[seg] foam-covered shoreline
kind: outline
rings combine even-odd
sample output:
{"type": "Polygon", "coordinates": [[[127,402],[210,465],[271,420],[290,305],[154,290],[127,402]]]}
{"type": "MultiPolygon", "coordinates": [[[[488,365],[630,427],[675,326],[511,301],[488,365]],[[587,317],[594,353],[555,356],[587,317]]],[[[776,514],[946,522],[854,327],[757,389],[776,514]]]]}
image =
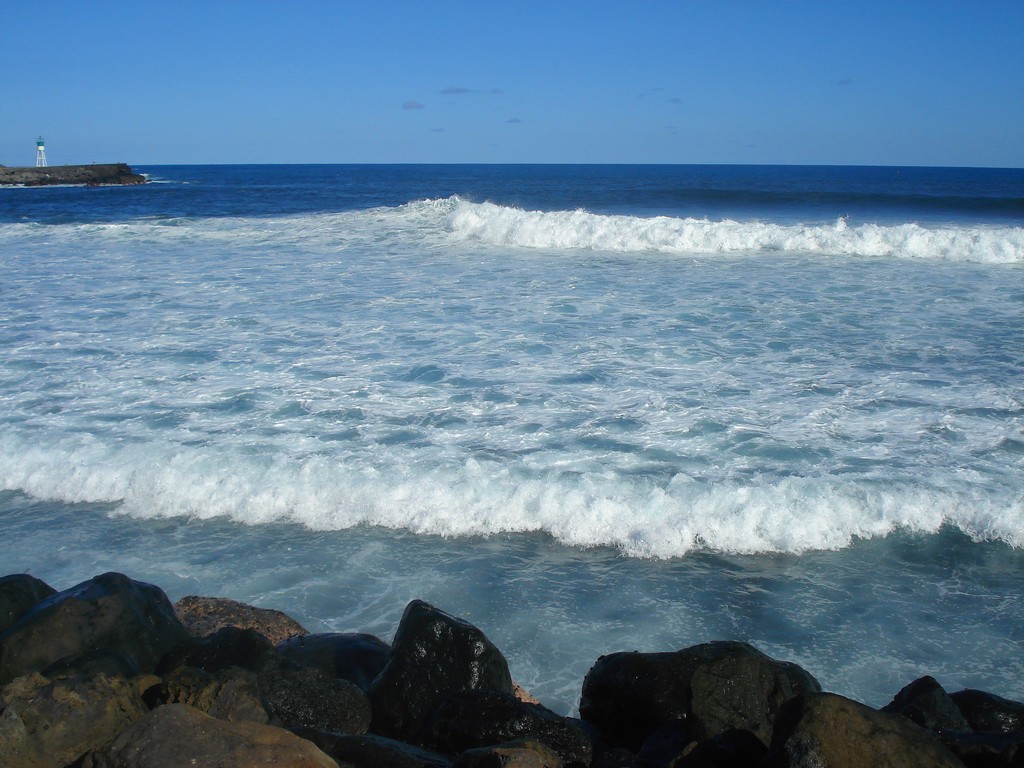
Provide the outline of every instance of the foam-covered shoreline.
{"type": "Polygon", "coordinates": [[[108,572],[61,592],[26,573],[0,577],[0,748],[5,768],[82,766],[88,768],[155,768],[186,764],[310,766],[421,766],[432,768],[500,766],[588,768],[731,766],[794,768],[809,766],[981,766],[1015,764],[1024,741],[1024,704],[973,689],[947,694],[933,677],[918,678],[880,711],[822,689],[811,673],[792,663],[772,659],[744,642],[716,641],[663,653],[617,652],[598,658],[581,685],[580,719],[558,716],[514,685],[503,653],[476,626],[416,599],[407,606],[391,643],[358,632],[311,635],[284,613],[213,598],[184,598],[174,607],[158,587],[108,572]]]}

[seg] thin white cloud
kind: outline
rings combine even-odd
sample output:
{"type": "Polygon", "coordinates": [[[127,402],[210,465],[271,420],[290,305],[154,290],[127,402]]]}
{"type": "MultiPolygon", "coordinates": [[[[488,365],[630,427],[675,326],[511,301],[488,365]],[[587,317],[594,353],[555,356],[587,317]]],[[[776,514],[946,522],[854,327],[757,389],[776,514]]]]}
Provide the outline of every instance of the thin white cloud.
{"type": "Polygon", "coordinates": [[[424,109],[425,105],[417,101],[413,100],[408,100],[402,104],[402,110],[417,110],[424,109]]]}

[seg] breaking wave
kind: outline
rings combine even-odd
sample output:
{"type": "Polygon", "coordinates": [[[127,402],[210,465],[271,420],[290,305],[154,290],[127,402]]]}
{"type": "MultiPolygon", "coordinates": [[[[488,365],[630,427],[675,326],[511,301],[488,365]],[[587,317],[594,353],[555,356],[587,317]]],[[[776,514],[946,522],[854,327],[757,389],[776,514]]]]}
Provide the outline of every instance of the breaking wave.
{"type": "Polygon", "coordinates": [[[473,203],[452,197],[446,225],[459,240],[538,249],[589,249],[618,252],[656,252],[682,254],[721,254],[755,252],[785,252],[848,256],[917,258],[986,263],[1024,263],[1024,228],[986,225],[927,227],[914,223],[886,225],[866,223],[852,226],[842,217],[833,224],[790,225],[755,221],[712,220],[661,216],[648,218],[622,215],[600,215],[581,210],[549,212],[529,211],[488,203],[473,203]]]}

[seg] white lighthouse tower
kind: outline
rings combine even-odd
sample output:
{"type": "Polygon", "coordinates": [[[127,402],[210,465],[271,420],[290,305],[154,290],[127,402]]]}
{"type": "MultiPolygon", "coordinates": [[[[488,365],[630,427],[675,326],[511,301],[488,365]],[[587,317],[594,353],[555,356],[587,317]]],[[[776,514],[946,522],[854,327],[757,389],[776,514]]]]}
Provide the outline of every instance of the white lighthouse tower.
{"type": "Polygon", "coordinates": [[[45,153],[45,143],[43,137],[39,136],[36,141],[37,146],[35,167],[46,167],[47,163],[45,153]]]}

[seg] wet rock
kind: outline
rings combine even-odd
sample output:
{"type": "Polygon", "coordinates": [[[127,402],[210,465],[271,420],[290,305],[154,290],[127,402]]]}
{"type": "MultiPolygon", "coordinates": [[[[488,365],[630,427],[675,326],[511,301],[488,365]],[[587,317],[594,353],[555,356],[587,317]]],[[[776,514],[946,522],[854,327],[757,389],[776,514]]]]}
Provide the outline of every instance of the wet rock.
{"type": "Polygon", "coordinates": [[[458,754],[467,750],[526,738],[543,743],[557,753],[565,766],[590,766],[594,748],[588,736],[570,721],[537,704],[530,704],[519,700],[513,694],[487,690],[475,690],[453,694],[440,705],[433,715],[425,732],[424,743],[445,753],[458,754]]]}
{"type": "Polygon", "coordinates": [[[293,636],[308,634],[306,630],[296,621],[280,611],[255,607],[229,599],[197,596],[188,596],[180,599],[174,606],[179,619],[191,634],[200,637],[209,636],[228,626],[258,631],[270,640],[273,646],[293,636]]]}
{"type": "Polygon", "coordinates": [[[268,765],[278,768],[337,768],[337,764],[313,744],[283,729],[255,723],[230,722],[213,718],[185,704],[171,704],[157,708],[125,729],[110,745],[86,756],[81,768],[181,768],[185,766],[215,766],[219,768],[251,768],[268,765]]]}
{"type": "Polygon", "coordinates": [[[751,732],[737,729],[731,729],[692,745],[676,760],[669,764],[672,768],[746,768],[759,765],[761,760],[767,752],[767,748],[761,740],[751,732]]]}
{"type": "Polygon", "coordinates": [[[480,630],[467,622],[449,615],[417,599],[407,606],[395,636],[388,662],[370,688],[373,717],[371,730],[380,735],[417,742],[426,719],[445,698],[460,691],[483,689],[512,693],[512,682],[505,658],[480,630]]]}
{"type": "Polygon", "coordinates": [[[687,721],[689,709],[689,679],[693,673],[691,659],[672,652],[660,653],[626,652],[601,656],[585,677],[580,704],[580,714],[583,719],[594,724],[611,746],[637,751],[649,735],[658,727],[674,721],[687,721]]]}
{"type": "Polygon", "coordinates": [[[138,676],[141,672],[134,660],[122,652],[104,648],[83,651],[64,658],[44,668],[41,672],[44,676],[53,679],[75,675],[87,678],[102,674],[110,676],[119,675],[129,679],[138,676]]]}
{"type": "Polygon", "coordinates": [[[688,747],[692,747],[696,742],[691,738],[687,723],[683,720],[675,720],[664,724],[655,729],[646,739],[637,753],[635,763],[638,768],[663,768],[673,765],[684,753],[688,747]]]}
{"type": "Polygon", "coordinates": [[[746,643],[720,641],[699,645],[673,653],[619,653],[601,657],[588,673],[584,682],[580,706],[581,717],[597,726],[611,745],[636,750],[657,727],[676,720],[684,721],[693,740],[707,739],[730,729],[749,730],[766,744],[770,742],[775,714],[783,703],[799,693],[819,691],[821,687],[810,674],[794,664],[774,660],[746,643]]]}
{"type": "Polygon", "coordinates": [[[36,672],[19,678],[0,689],[0,764],[7,768],[23,768],[41,766],[67,766],[91,750],[102,746],[114,738],[133,721],[146,714],[148,709],[133,684],[121,676],[98,675],[91,678],[74,677],[51,681],[36,672]]]}
{"type": "Polygon", "coordinates": [[[1007,732],[1024,730],[1024,703],[1003,698],[987,692],[971,689],[966,689],[954,693],[949,696],[962,713],[972,729],[976,731],[996,731],[1007,732]]]}
{"type": "Polygon", "coordinates": [[[131,659],[140,670],[148,672],[154,669],[161,656],[186,637],[188,633],[178,620],[166,595],[157,587],[130,579],[119,573],[107,573],[50,596],[37,604],[0,635],[0,684],[77,654],[100,648],[118,652],[131,659]]]}
{"type": "Polygon", "coordinates": [[[941,742],[969,768],[997,768],[1001,766],[1024,766],[1024,731],[1015,731],[1007,733],[996,731],[983,732],[961,731],[942,731],[938,735],[941,742]]]}
{"type": "Polygon", "coordinates": [[[39,602],[56,593],[54,589],[42,581],[27,574],[14,574],[0,578],[0,635],[39,602]]]}
{"type": "Polygon", "coordinates": [[[265,704],[275,718],[286,727],[305,727],[344,734],[363,734],[369,729],[371,715],[369,698],[363,690],[350,681],[329,677],[316,668],[303,668],[294,670],[287,669],[274,672],[266,672],[260,675],[260,687],[265,704]]]}
{"type": "Polygon", "coordinates": [[[356,735],[346,735],[304,728],[295,728],[294,733],[308,740],[343,766],[355,766],[359,768],[452,768],[454,762],[446,756],[429,750],[385,737],[370,734],[356,735]]]}
{"type": "Polygon", "coordinates": [[[374,680],[387,664],[391,648],[388,644],[372,635],[357,633],[325,633],[295,636],[277,645],[277,650],[288,660],[298,666],[318,668],[328,676],[351,681],[367,692],[374,680]]]}
{"type": "Polygon", "coordinates": [[[280,668],[285,662],[270,641],[261,633],[255,630],[228,626],[209,636],[188,638],[175,646],[162,657],[157,668],[157,674],[165,674],[181,666],[195,667],[208,672],[214,672],[232,667],[239,667],[255,672],[280,668]]]}
{"type": "Polygon", "coordinates": [[[882,711],[901,715],[929,730],[936,731],[947,729],[956,730],[969,730],[970,726],[950,696],[934,678],[925,676],[904,687],[882,711]]]}
{"type": "Polygon", "coordinates": [[[562,764],[558,754],[540,742],[527,739],[523,739],[507,743],[468,750],[460,754],[456,762],[456,768],[561,768],[562,764]]]}
{"type": "Polygon", "coordinates": [[[692,733],[698,740],[710,738],[731,729],[749,730],[767,745],[771,741],[774,718],[780,706],[797,694],[821,691],[820,686],[815,678],[795,664],[774,660],[746,643],[732,642],[713,642],[682,651],[697,660],[691,681],[690,725],[692,733]]]}
{"type": "Polygon", "coordinates": [[[808,693],[792,699],[780,708],[770,752],[763,764],[767,768],[960,768],[964,765],[930,733],[901,716],[874,710],[864,705],[831,693],[808,693]]]}
{"type": "Polygon", "coordinates": [[[256,673],[235,666],[209,673],[197,667],[178,667],[144,694],[144,699],[151,708],[166,704],[186,704],[214,718],[237,722],[268,723],[270,718],[262,699],[256,673]]]}

